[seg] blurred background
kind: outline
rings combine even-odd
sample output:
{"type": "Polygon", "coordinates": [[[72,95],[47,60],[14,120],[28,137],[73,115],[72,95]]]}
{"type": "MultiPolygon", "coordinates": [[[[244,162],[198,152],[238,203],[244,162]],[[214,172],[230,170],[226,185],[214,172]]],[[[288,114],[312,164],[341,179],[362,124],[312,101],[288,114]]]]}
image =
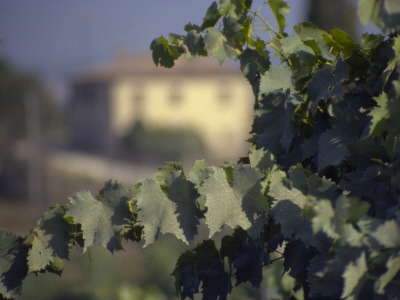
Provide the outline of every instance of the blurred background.
{"type": "MultiPolygon", "coordinates": [[[[130,187],[145,178],[152,177],[164,161],[181,161],[185,170],[189,170],[196,159],[204,159],[211,164],[219,164],[246,155],[252,120],[252,108],[253,100],[250,86],[241,75],[238,64],[230,61],[220,67],[214,58],[199,58],[189,62],[181,61],[171,70],[154,67],[149,50],[152,39],[172,32],[181,33],[188,22],[199,24],[212,1],[184,0],[117,0],[65,0],[59,1],[45,0],[23,1],[1,0],[0,5],[0,226],[26,236],[45,210],[56,203],[66,204],[70,196],[83,189],[89,190],[95,195],[108,179],[117,180],[130,187]]],[[[142,250],[136,245],[126,245],[127,251],[113,256],[99,249],[92,249],[85,255],[73,253],[61,278],[54,275],[31,276],[26,280],[22,299],[174,299],[174,283],[171,275],[177,258],[186,246],[166,236],[159,244],[142,250]]],[[[374,27],[361,27],[357,15],[357,0],[288,0],[291,12],[288,18],[288,32],[297,22],[309,20],[326,30],[338,27],[347,31],[355,38],[363,31],[377,32],[374,27]]],[[[232,299],[268,299],[268,295],[246,287],[236,292],[232,299]]],[[[267,19],[274,20],[266,6],[263,12],[267,19]]],[[[264,1],[256,0],[253,7],[257,7],[264,1]]]]}

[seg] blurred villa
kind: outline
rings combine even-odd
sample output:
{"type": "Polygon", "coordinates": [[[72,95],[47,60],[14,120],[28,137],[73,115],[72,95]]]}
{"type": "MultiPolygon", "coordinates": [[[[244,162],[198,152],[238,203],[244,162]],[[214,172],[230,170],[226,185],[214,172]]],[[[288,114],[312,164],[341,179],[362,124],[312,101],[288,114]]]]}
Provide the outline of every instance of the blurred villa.
{"type": "Polygon", "coordinates": [[[223,65],[219,66],[215,59],[199,57],[191,61],[180,59],[171,70],[155,66],[150,55],[134,56],[127,54],[119,54],[110,62],[84,71],[73,78],[71,100],[69,109],[72,129],[72,144],[75,149],[115,157],[120,155],[123,140],[136,125],[152,130],[189,130],[200,138],[205,149],[204,157],[194,157],[187,153],[186,158],[191,160],[205,158],[210,162],[221,162],[227,160],[235,160],[246,154],[248,147],[247,141],[251,127],[253,98],[250,86],[239,72],[239,67],[223,65]]]}

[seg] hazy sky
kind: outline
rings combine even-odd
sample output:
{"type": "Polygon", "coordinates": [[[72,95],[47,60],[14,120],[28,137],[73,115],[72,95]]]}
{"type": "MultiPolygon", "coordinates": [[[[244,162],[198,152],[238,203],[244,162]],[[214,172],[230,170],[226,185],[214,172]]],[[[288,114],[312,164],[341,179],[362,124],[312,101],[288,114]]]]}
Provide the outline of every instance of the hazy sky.
{"type": "MultiPolygon", "coordinates": [[[[45,76],[64,75],[77,70],[84,65],[110,60],[118,48],[125,48],[129,50],[139,52],[148,51],[152,39],[162,34],[167,35],[171,32],[184,33],[183,27],[189,22],[200,24],[207,8],[214,1],[210,0],[0,0],[0,56],[9,59],[12,63],[20,68],[38,72],[45,76]]],[[[292,13],[288,23],[290,28],[303,19],[305,0],[288,0],[292,13]]],[[[263,2],[260,0],[254,0],[254,8],[263,2]]]]}

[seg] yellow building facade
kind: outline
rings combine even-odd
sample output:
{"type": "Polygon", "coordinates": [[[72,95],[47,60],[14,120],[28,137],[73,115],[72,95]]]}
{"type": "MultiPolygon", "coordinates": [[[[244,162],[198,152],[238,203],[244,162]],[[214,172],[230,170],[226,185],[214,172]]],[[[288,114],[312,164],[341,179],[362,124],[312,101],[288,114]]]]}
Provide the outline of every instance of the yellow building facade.
{"type": "Polygon", "coordinates": [[[192,61],[179,60],[173,69],[156,68],[149,55],[135,57],[124,55],[105,65],[99,66],[78,75],[73,82],[73,93],[71,111],[73,115],[73,135],[77,138],[77,142],[88,142],[88,137],[95,137],[99,140],[93,142],[93,147],[103,148],[106,153],[112,152],[118,140],[126,134],[138,120],[147,128],[177,129],[181,128],[193,130],[200,136],[207,150],[207,156],[215,160],[231,160],[247,154],[249,133],[251,128],[254,99],[249,85],[237,68],[221,66],[212,58],[197,58],[192,61]]]}

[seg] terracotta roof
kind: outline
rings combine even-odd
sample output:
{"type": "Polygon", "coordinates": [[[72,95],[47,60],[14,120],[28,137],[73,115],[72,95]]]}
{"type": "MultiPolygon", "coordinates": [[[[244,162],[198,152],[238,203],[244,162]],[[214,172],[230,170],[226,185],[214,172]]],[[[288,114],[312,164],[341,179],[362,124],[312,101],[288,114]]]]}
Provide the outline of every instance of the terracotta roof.
{"type": "Polygon", "coordinates": [[[151,54],[138,55],[126,54],[119,54],[110,62],[94,66],[82,71],[73,78],[75,82],[91,80],[108,81],[123,76],[158,76],[189,75],[232,74],[239,74],[239,67],[234,66],[234,64],[227,61],[221,67],[213,57],[197,57],[190,61],[183,58],[178,59],[175,63],[175,66],[169,69],[160,66],[156,66],[153,61],[151,54]]]}

